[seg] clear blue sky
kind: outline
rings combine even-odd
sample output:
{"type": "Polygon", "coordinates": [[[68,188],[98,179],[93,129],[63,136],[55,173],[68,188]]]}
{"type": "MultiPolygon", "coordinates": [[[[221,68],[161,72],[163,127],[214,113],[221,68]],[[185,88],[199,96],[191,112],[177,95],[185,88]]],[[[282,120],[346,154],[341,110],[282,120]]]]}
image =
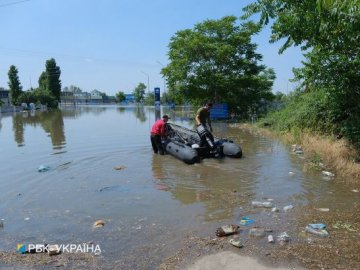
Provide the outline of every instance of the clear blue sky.
{"type": "MultiPolygon", "coordinates": [[[[38,86],[38,79],[45,66],[46,59],[54,58],[62,72],[60,79],[63,87],[74,85],[85,91],[96,89],[111,95],[119,91],[130,93],[138,83],[143,82],[146,86],[149,78],[150,90],[157,86],[163,89],[164,81],[160,74],[161,67],[169,62],[167,56],[170,38],[179,30],[193,28],[194,24],[210,19],[219,19],[228,15],[240,16],[242,7],[253,1],[247,0],[107,0],[100,1],[85,0],[0,0],[0,87],[7,87],[9,66],[14,65],[18,68],[20,80],[24,90],[38,86]]],[[[258,52],[264,56],[263,63],[275,70],[277,77],[272,92],[280,91],[286,93],[293,89],[295,85],[287,82],[292,76],[292,68],[300,66],[303,58],[298,48],[293,48],[278,56],[278,50],[282,43],[269,44],[270,29],[266,29],[253,39],[259,45],[258,52]]]]}

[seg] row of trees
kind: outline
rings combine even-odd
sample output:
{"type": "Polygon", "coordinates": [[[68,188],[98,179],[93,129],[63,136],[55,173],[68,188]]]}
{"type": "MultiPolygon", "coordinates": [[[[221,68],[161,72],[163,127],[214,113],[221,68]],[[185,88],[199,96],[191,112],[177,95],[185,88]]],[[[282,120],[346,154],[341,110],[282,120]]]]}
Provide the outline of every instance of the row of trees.
{"type": "Polygon", "coordinates": [[[360,0],[304,0],[300,2],[296,0],[260,0],[244,8],[245,14],[244,19],[249,18],[255,14],[260,14],[259,27],[272,23],[272,34],[270,38],[270,43],[285,39],[285,43],[280,49],[280,53],[292,46],[300,46],[304,50],[306,59],[303,63],[303,67],[294,70],[295,77],[302,85],[290,100],[288,107],[292,108],[279,113],[273,118],[274,122],[281,123],[283,129],[297,128],[315,130],[327,133],[333,133],[349,138],[360,150],[360,31],[360,0]],[[292,119],[290,123],[288,119],[292,119]]]}
{"type": "MultiPolygon", "coordinates": [[[[144,83],[139,83],[134,89],[132,92],[132,93],[134,96],[134,101],[138,103],[142,103],[146,105],[153,105],[154,103],[154,92],[147,91],[149,92],[146,93],[145,91],[147,87],[146,87],[144,83]]],[[[124,92],[120,91],[116,94],[116,100],[119,102],[121,102],[125,100],[126,98],[124,92]]]]}
{"type": "Polygon", "coordinates": [[[10,97],[12,104],[16,105],[20,105],[22,103],[39,103],[48,105],[49,107],[56,108],[60,101],[61,83],[60,78],[61,72],[60,67],[56,65],[56,61],[52,57],[52,59],[46,61],[45,70],[41,74],[38,81],[39,83],[39,87],[35,89],[31,88],[31,89],[27,91],[23,91],[18,75],[18,70],[14,65],[10,66],[8,74],[9,80],[8,84],[10,92],[10,97]]]}

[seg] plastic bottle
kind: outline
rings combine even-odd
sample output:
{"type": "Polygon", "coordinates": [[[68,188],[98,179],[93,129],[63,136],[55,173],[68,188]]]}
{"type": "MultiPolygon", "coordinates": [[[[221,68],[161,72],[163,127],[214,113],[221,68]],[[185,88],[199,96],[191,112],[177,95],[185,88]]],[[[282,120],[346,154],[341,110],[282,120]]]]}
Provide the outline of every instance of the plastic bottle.
{"type": "Polygon", "coordinates": [[[294,208],[294,206],[292,205],[288,205],[286,206],[282,209],[286,212],[294,208]]]}
{"type": "Polygon", "coordinates": [[[290,241],[290,236],[285,232],[282,233],[277,237],[279,242],[281,243],[285,243],[290,241]]]}
{"type": "Polygon", "coordinates": [[[269,235],[268,238],[268,242],[270,243],[274,243],[274,239],[272,235],[269,235]]]}
{"type": "Polygon", "coordinates": [[[329,235],[329,233],[324,229],[315,229],[308,225],[307,227],[306,225],[305,231],[318,236],[323,237],[328,237],[329,235]]]}
{"type": "Polygon", "coordinates": [[[253,228],[249,230],[249,234],[250,236],[259,237],[264,237],[265,235],[265,233],[264,229],[257,228],[253,228]]]}
{"type": "Polygon", "coordinates": [[[252,204],[252,206],[257,207],[270,208],[274,207],[273,206],[272,202],[266,201],[268,202],[253,201],[252,204]]]}

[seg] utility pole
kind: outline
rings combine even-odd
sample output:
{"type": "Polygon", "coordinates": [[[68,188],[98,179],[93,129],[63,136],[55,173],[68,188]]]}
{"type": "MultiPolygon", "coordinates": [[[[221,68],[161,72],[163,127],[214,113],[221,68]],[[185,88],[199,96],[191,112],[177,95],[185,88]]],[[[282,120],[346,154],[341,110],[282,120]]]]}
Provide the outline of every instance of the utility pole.
{"type": "Polygon", "coordinates": [[[143,74],[147,76],[148,83],[147,81],[148,94],[150,94],[149,78],[149,74],[148,74],[143,71],[141,71],[143,74]]]}
{"type": "MultiPolygon", "coordinates": [[[[163,84],[164,82],[164,87],[163,91],[165,94],[166,90],[166,81],[164,76],[164,80],[163,84]]],[[[155,61],[164,68],[165,66],[159,61],[155,61]]]]}

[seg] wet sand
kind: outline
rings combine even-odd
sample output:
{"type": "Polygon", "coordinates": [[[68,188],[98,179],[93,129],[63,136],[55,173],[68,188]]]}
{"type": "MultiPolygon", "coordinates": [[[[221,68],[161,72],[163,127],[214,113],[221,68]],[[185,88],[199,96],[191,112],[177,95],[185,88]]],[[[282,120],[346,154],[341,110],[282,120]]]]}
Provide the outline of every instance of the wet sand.
{"type": "Polygon", "coordinates": [[[213,255],[209,255],[202,258],[197,261],[187,269],[190,270],[200,270],[204,269],[211,270],[216,270],[220,269],[225,270],[239,270],[243,269],[266,270],[279,269],[277,270],[298,269],[303,269],[299,267],[294,268],[278,267],[270,267],[272,266],[262,264],[257,260],[253,258],[240,255],[236,253],[229,251],[224,251],[213,255]]]}

